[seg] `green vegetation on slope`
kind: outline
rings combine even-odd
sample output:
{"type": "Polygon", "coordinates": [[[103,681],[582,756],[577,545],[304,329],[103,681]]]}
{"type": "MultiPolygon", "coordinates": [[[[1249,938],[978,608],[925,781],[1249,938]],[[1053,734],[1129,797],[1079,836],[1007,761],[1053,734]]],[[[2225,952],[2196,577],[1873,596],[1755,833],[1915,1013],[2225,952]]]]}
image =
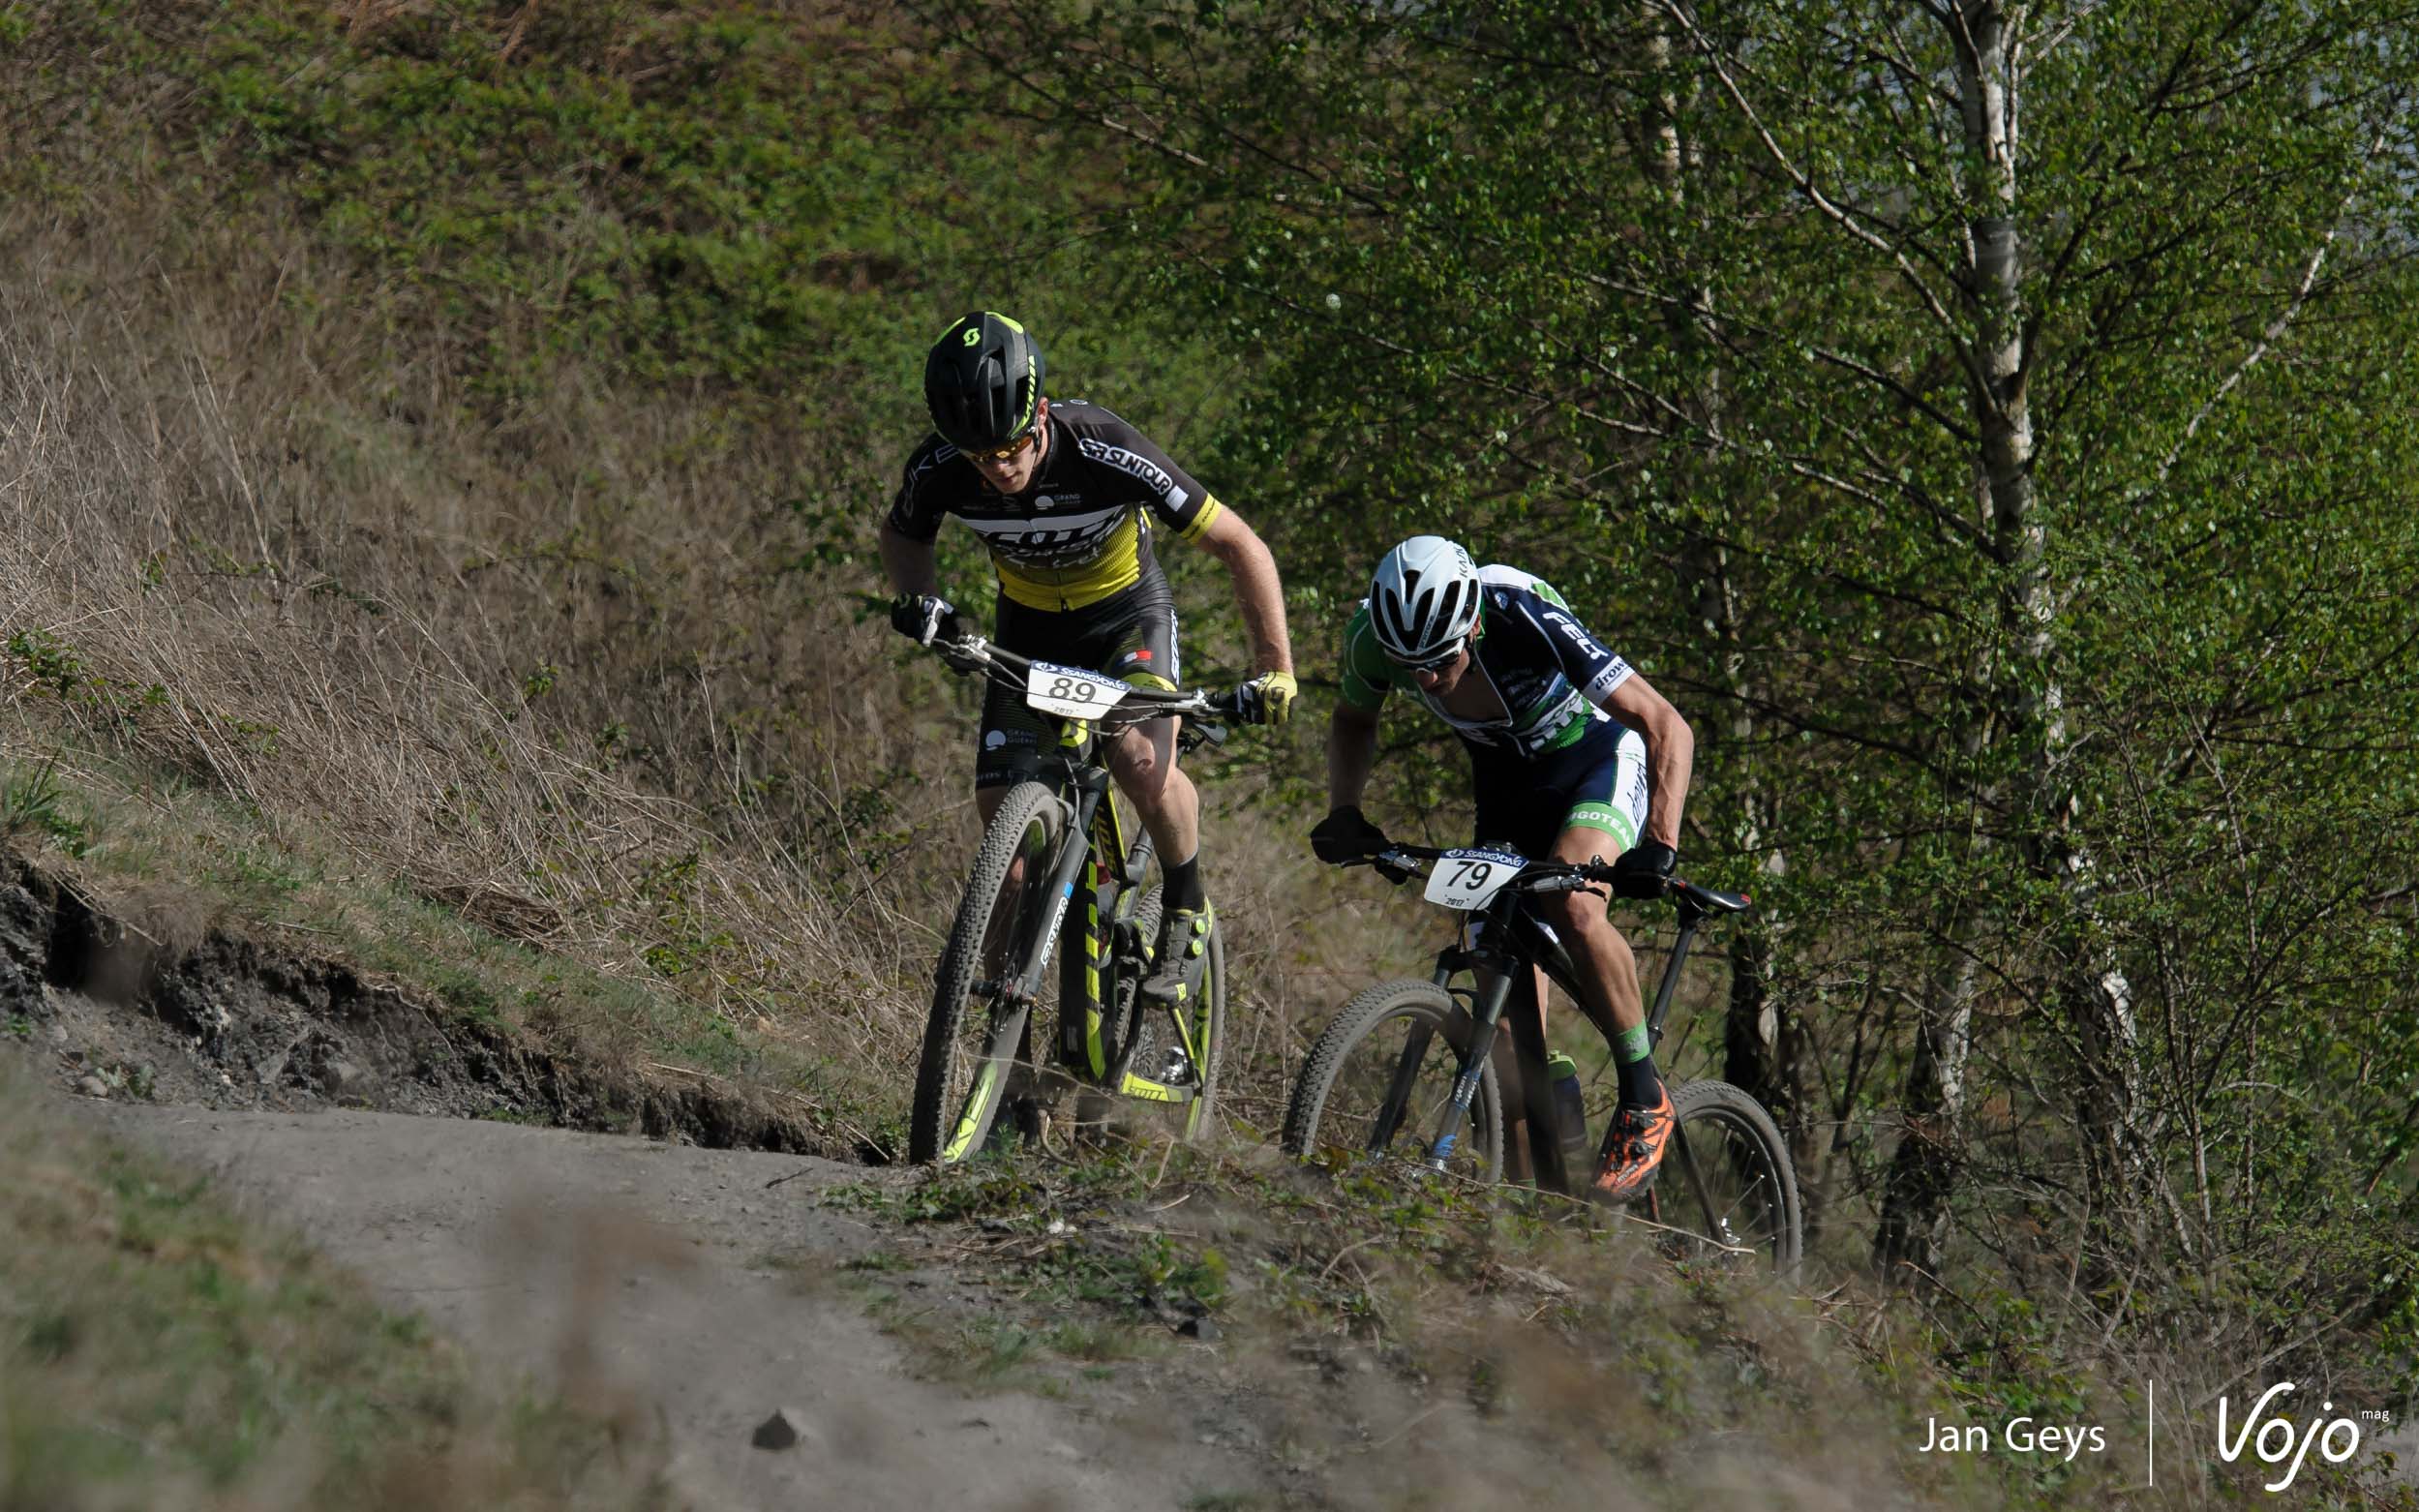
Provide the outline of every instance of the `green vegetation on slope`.
{"type": "MultiPolygon", "coordinates": [[[[0,8],[0,620],[13,829],[111,878],[188,874],[236,912],[336,931],[335,947],[574,1052],[681,1065],[773,1085],[841,1140],[892,1138],[930,960],[973,835],[964,788],[971,694],[862,621],[870,529],[915,432],[922,340],[964,305],[1010,307],[1043,330],[1061,389],[1118,403],[1268,530],[1291,570],[1303,659],[1387,530],[1450,517],[1492,557],[1547,569],[1693,714],[1706,741],[1691,865],[1731,882],[1759,867],[1772,933],[1695,984],[1674,1065],[1754,1082],[1784,1110],[1825,1198],[1825,1260],[1857,1275],[1893,1151],[1965,1154],[1931,1352],[1977,1400],[2003,1402],[2078,1367],[2265,1351],[2315,1313],[2338,1323],[2298,1359],[2390,1383],[2411,1313],[2408,1074],[2407,754],[2374,738],[2408,689],[2383,668],[2410,543],[2360,533],[2372,477],[2400,475],[2399,430],[2364,442],[2354,420],[2406,383],[2340,384],[2371,341],[2354,318],[2396,318],[2403,285],[2370,262],[2247,378],[2148,507],[2131,494],[2188,412],[2134,402],[2161,353],[2200,352],[2204,395],[2259,342],[2301,262],[2201,280],[2183,303],[2140,302],[2141,251],[2084,261],[2083,309],[2150,313],[2066,370],[2077,400],[2041,463],[2067,605],[2057,656],[2030,660],[2008,614],[2033,580],[1965,529],[1960,367],[1757,158],[1702,59],[1683,68],[1624,19],[1553,6],[1446,8],[1466,32],[1362,6],[1095,12],[1063,61],[1073,110],[967,103],[985,65],[1064,37],[1048,6],[952,44],[895,11],[613,3],[157,7],[15,0],[0,8]],[[2074,944],[2035,789],[2081,771],[2109,801],[2074,810],[2111,889],[2102,921],[2146,1004],[2143,1056],[2177,1200],[2130,1231],[2084,1198],[2059,943],[2074,944]],[[1924,1015],[1965,1008],[1966,1108],[1909,1123],[1924,1015]],[[1101,103],[1184,126],[1207,178],[1097,134],[1101,103]],[[1921,403],[1857,407],[1806,348],[1826,343],[1921,403]],[[1653,123],[1680,107],[1703,179],[1652,183],[1653,123]],[[2351,838],[2374,896],[2297,870],[2351,838]],[[202,858],[110,813],[121,802],[197,829],[202,858]],[[2069,698],[2074,747],[2043,767],[2047,687],[2069,698]],[[2115,412],[2135,421],[2123,468],[2082,444],[2115,412]],[[2158,1249],[2179,1230],[2199,1273],[2174,1290],[2158,1249]],[[2260,315],[2200,300],[2251,287],[2260,315]]],[[[1215,781],[1211,880],[1237,933],[1236,1112],[1275,1128],[1287,1071],[1335,1002],[1438,932],[1416,907],[1310,872],[1283,789],[1235,780],[1248,754],[1215,781]]],[[[1799,118],[1811,147],[1881,179],[1897,161],[1854,105],[1799,118]]],[[[1223,588],[1187,584],[1189,660],[1218,662],[1223,588]]],[[[1458,774],[1396,758],[1387,792],[1430,806],[1458,774]]],[[[1788,28],[1771,45],[1816,81],[1846,76],[1788,28]]],[[[984,576],[961,531],[943,563],[961,591],[984,576]]],[[[1277,766],[1314,770],[1316,704],[1277,766]]],[[[2150,111],[2146,131],[2222,124],[2210,111],[2150,111]]],[[[2283,229],[2316,232],[2304,185],[2283,229]]],[[[1923,234],[1968,208],[1946,191],[1923,234]]]]}

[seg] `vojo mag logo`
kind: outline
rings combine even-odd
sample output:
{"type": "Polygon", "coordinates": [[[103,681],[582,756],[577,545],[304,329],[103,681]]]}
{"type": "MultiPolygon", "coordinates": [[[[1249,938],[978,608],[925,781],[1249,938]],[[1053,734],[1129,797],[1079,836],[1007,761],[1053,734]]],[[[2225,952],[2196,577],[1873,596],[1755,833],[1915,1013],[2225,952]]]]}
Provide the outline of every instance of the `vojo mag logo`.
{"type": "MultiPolygon", "coordinates": [[[[2230,1398],[2221,1395],[2218,1404],[2218,1447],[2221,1458],[2229,1465],[2238,1461],[2247,1450],[2269,1467],[2283,1467],[2282,1478],[2264,1483],[2264,1490],[2276,1494],[2291,1487],[2313,1444],[2323,1460],[2342,1465],[2359,1451],[2362,1430],[2353,1418],[2340,1416],[2304,1426],[2283,1414],[2284,1401],[2298,1389],[2297,1383],[2288,1379],[2267,1387],[2234,1427],[2230,1422],[2230,1398]]],[[[2385,1422],[2383,1412],[2363,1412],[2362,1416],[2385,1422]]],[[[2333,1412],[2332,1401],[2321,1402],[2320,1413],[2333,1412]]]]}

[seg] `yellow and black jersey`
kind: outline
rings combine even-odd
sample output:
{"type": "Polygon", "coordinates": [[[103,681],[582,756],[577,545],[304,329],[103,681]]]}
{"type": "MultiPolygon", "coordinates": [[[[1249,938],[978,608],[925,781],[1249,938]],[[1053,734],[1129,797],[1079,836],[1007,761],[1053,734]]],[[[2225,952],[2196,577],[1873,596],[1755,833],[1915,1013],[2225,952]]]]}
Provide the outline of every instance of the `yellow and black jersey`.
{"type": "Polygon", "coordinates": [[[911,455],[888,520],[892,529],[909,539],[932,541],[945,515],[954,514],[982,536],[991,551],[1005,596],[1029,608],[1055,612],[1084,607],[1159,574],[1150,544],[1152,519],[1188,540],[1198,539],[1220,511],[1221,503],[1134,427],[1107,409],[1080,401],[1052,399],[1049,406],[1047,448],[1032,484],[1017,496],[997,493],[958,449],[935,435],[911,455]]]}

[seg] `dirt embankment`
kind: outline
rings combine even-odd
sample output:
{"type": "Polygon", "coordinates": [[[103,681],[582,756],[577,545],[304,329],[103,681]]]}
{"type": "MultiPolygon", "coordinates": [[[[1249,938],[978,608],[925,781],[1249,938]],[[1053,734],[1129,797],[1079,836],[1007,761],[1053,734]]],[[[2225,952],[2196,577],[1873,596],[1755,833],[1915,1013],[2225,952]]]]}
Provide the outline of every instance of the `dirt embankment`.
{"type": "Polygon", "coordinates": [[[342,1106],[418,1114],[543,1123],[577,1130],[643,1134],[712,1147],[844,1155],[796,1120],[740,1091],[691,1078],[664,1079],[572,1061],[518,1038],[492,1021],[422,1001],[345,966],[227,931],[180,924],[169,908],[105,908],[73,880],[0,852],[0,1025],[39,1053],[64,1086],[89,1095],[273,1112],[342,1106]]]}
{"type": "MultiPolygon", "coordinates": [[[[1136,1360],[1110,1371],[983,1372],[983,1343],[1040,1336],[1021,1326],[993,1328],[994,1279],[946,1264],[945,1246],[828,1209],[821,1194],[840,1184],[909,1179],[813,1156],[809,1132],[732,1092],[587,1068],[332,962],[216,929],[187,939],[137,902],[108,910],[68,878],[0,854],[0,1045],[17,1047],[80,1103],[75,1115],[170,1156],[362,1274],[387,1305],[423,1314],[507,1378],[530,1376],[609,1421],[627,1467],[698,1512],[816,1505],[1121,1508],[1258,1502],[1282,1475],[1238,1446],[1257,1440],[1253,1394],[1209,1385],[1183,1360],[1136,1360]],[[974,1379],[928,1379],[929,1362],[867,1315],[865,1280],[878,1279],[921,1336],[974,1379]],[[777,1411],[790,1437],[767,1444],[764,1425],[777,1411]]],[[[1144,1354],[1182,1346],[1142,1337],[1164,1330],[1135,1325],[1144,1354]]]]}

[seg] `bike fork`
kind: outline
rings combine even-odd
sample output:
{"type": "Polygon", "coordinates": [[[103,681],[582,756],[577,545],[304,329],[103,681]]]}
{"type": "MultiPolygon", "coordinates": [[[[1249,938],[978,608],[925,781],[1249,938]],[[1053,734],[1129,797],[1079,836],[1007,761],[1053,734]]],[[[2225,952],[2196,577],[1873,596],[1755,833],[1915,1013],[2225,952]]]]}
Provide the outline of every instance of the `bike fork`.
{"type": "MultiPolygon", "coordinates": [[[[1475,1024],[1469,1050],[1457,1078],[1425,1164],[1434,1171],[1445,1170],[1482,1078],[1511,983],[1509,973],[1495,975],[1490,985],[1483,985],[1475,1005],[1475,1024]]],[[[1401,1087],[1400,1100],[1407,1101],[1406,1083],[1401,1087]]],[[[1398,1068],[1398,1084],[1405,1082],[1402,1068],[1398,1068]]],[[[1399,1100],[1390,1097],[1390,1107],[1399,1100]]]]}
{"type": "Polygon", "coordinates": [[[1013,990],[1018,1002],[1035,1002],[1041,989],[1041,976],[1070,907],[1076,873],[1090,856],[1089,828],[1103,795],[1103,787],[1087,784],[1081,794],[1048,882],[1049,886],[1046,925],[1036,937],[1028,956],[1013,980],[1013,990]]]}

